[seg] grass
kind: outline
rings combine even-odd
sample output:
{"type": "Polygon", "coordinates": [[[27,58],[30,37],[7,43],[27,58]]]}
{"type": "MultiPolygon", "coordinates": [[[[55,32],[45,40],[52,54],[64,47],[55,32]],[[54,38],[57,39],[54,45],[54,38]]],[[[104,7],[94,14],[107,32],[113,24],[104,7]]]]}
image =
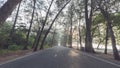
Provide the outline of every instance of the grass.
{"type": "Polygon", "coordinates": [[[6,49],[2,50],[0,50],[0,55],[3,55],[14,52],[14,51],[6,49]]]}
{"type": "MultiPolygon", "coordinates": [[[[12,45],[7,49],[1,49],[0,51],[0,55],[4,55],[17,52],[21,50],[22,50],[23,47],[21,46],[12,45]]],[[[50,48],[50,46],[48,45],[44,45],[45,50],[46,48],[50,48]]],[[[28,49],[31,49],[31,46],[29,46],[28,49]]]]}
{"type": "Polygon", "coordinates": [[[1,49],[0,51],[0,55],[4,55],[17,52],[21,50],[23,47],[21,46],[12,45],[7,48],[9,49],[1,49]]]}

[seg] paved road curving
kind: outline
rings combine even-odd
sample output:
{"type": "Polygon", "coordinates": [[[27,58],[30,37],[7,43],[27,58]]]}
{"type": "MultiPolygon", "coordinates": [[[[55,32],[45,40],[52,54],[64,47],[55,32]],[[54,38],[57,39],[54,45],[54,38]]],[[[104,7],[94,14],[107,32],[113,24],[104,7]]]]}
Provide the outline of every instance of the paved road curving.
{"type": "Polygon", "coordinates": [[[82,53],[72,49],[63,47],[61,46],[57,46],[55,47],[41,51],[29,56],[19,59],[9,62],[5,64],[0,65],[0,68],[120,68],[119,65],[116,65],[102,61],[98,60],[97,59],[82,53]]]}

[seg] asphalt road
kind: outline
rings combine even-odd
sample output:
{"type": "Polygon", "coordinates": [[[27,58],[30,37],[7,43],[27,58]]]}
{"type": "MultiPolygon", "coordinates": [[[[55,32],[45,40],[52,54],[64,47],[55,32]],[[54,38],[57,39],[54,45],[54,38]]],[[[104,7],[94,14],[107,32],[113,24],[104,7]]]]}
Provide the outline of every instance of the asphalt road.
{"type": "Polygon", "coordinates": [[[38,52],[26,57],[12,61],[4,64],[0,65],[0,68],[120,68],[120,66],[117,64],[115,64],[111,62],[110,63],[105,61],[101,61],[101,59],[93,58],[91,54],[90,56],[81,52],[68,48],[66,48],[61,46],[58,46],[48,49],[38,52]]]}

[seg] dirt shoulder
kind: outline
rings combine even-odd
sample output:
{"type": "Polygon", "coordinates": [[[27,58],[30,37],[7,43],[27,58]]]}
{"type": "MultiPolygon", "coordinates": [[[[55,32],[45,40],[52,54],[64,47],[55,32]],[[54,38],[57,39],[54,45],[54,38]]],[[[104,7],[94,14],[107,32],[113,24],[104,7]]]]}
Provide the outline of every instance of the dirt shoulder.
{"type": "Polygon", "coordinates": [[[6,62],[10,60],[12,60],[16,58],[21,57],[25,55],[31,54],[32,52],[32,50],[21,50],[17,51],[5,54],[0,55],[0,64],[6,62]]]}
{"type": "Polygon", "coordinates": [[[104,60],[105,60],[116,63],[116,64],[120,64],[120,60],[115,60],[113,55],[112,54],[108,54],[98,53],[93,55],[95,55],[95,56],[103,59],[104,60]]]}
{"type": "MultiPolygon", "coordinates": [[[[113,62],[120,65],[120,60],[115,60],[113,54],[110,53],[106,54],[103,53],[98,51],[94,51],[97,52],[93,54],[91,53],[86,53],[91,55],[97,57],[101,59],[106,60],[110,62],[113,62]]],[[[77,47],[72,47],[75,49],[77,49],[77,47]]],[[[81,51],[85,53],[87,52],[81,51]]],[[[79,48],[78,51],[80,51],[79,48]]]]}

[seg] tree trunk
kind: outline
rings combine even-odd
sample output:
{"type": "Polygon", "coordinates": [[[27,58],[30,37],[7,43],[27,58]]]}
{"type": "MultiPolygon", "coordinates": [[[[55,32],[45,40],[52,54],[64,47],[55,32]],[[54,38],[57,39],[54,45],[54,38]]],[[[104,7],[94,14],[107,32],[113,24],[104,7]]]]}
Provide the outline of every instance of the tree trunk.
{"type": "Polygon", "coordinates": [[[34,15],[35,11],[36,0],[34,0],[34,3],[33,10],[31,18],[30,25],[26,38],[26,44],[23,49],[25,50],[29,48],[26,47],[29,45],[28,42],[29,41],[29,37],[31,30],[33,22],[34,15]]]}
{"type": "MultiPolygon", "coordinates": [[[[41,29],[41,28],[40,26],[37,32],[36,36],[33,43],[32,49],[37,47],[34,46],[38,43],[36,42],[40,42],[38,41],[41,29]]],[[[35,50],[36,50],[36,49],[35,48],[35,50]]]]}
{"type": "Polygon", "coordinates": [[[38,46],[40,41],[41,41],[40,37],[41,33],[41,29],[39,27],[39,29],[36,36],[34,41],[33,45],[32,49],[33,47],[33,51],[37,51],[38,46]]]}
{"type": "Polygon", "coordinates": [[[63,45],[64,46],[66,47],[67,45],[67,39],[68,33],[67,32],[67,28],[64,28],[64,34],[63,45]]]}
{"type": "MultiPolygon", "coordinates": [[[[98,50],[100,45],[103,41],[104,43],[105,38],[101,39],[101,37],[98,39],[100,40],[98,44],[97,48],[98,50]]],[[[99,25],[97,25],[99,33],[99,37],[101,35],[100,32],[100,30],[99,25]]]]}
{"type": "MultiPolygon", "coordinates": [[[[70,38],[69,36],[70,40],[69,38],[70,44],[70,48],[72,48],[72,33],[73,35],[72,30],[73,32],[72,26],[73,22],[72,21],[72,14],[70,20],[71,20],[70,23],[70,27],[71,25],[70,30],[70,38]]],[[[72,13],[72,10],[71,11],[72,13]]]]}
{"type": "Polygon", "coordinates": [[[116,46],[116,42],[113,30],[111,25],[110,18],[110,14],[108,13],[109,12],[103,9],[101,7],[100,10],[104,17],[107,22],[108,27],[110,36],[111,38],[112,45],[113,51],[114,59],[119,60],[120,60],[120,57],[116,46]]]}
{"type": "Polygon", "coordinates": [[[116,46],[116,42],[113,30],[112,29],[111,22],[108,21],[108,28],[110,31],[110,33],[112,45],[114,57],[116,60],[120,60],[120,58],[117,47],[116,46]]]}
{"type": "Polygon", "coordinates": [[[100,45],[103,41],[104,43],[105,38],[101,39],[100,40],[100,41],[97,47],[98,50],[100,45]]]}
{"type": "Polygon", "coordinates": [[[14,22],[9,36],[12,38],[13,38],[14,30],[15,32],[15,27],[17,22],[19,11],[21,5],[21,1],[18,6],[17,12],[15,17],[15,21],[14,22]]]}
{"type": "Polygon", "coordinates": [[[104,53],[107,54],[107,50],[108,40],[108,31],[109,33],[108,29],[108,25],[107,24],[106,33],[105,44],[105,49],[104,53]]]}
{"type": "Polygon", "coordinates": [[[11,14],[16,7],[18,3],[19,3],[23,0],[7,0],[7,1],[0,9],[0,25],[2,25],[11,14]]]}
{"type": "Polygon", "coordinates": [[[79,24],[78,28],[79,32],[79,39],[80,45],[80,49],[83,49],[82,40],[81,31],[81,27],[80,29],[81,25],[80,27],[80,21],[79,19],[79,24]]]}
{"type": "MultiPolygon", "coordinates": [[[[91,6],[90,17],[87,16],[89,16],[88,12],[89,14],[88,9],[88,0],[85,0],[85,14],[86,28],[86,32],[85,45],[85,51],[88,52],[92,52],[93,54],[94,50],[92,46],[92,41],[91,34],[91,30],[92,16],[92,8],[91,6]]],[[[92,4],[91,3],[91,5],[92,5],[92,4]]]]}
{"type": "Polygon", "coordinates": [[[56,28],[53,33],[51,44],[50,46],[52,47],[54,45],[54,41],[56,32],[56,28]]]}
{"type": "Polygon", "coordinates": [[[43,31],[47,21],[50,10],[54,0],[52,0],[47,12],[44,22],[42,22],[43,24],[40,32],[37,39],[35,44],[34,45],[35,47],[33,51],[37,51],[38,45],[39,47],[39,42],[41,38],[43,31]]]}

